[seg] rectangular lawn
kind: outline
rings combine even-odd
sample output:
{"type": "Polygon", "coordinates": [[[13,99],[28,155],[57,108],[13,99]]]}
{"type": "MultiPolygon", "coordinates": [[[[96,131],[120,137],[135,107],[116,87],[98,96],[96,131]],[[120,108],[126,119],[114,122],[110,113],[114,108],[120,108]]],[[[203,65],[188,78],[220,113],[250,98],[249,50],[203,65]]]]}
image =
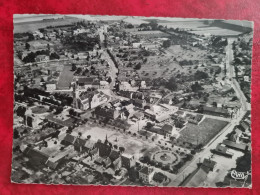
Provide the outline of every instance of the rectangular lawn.
{"type": "Polygon", "coordinates": [[[181,135],[178,140],[191,143],[191,144],[195,145],[202,144],[203,146],[205,145],[219,133],[228,123],[229,122],[225,121],[209,118],[205,118],[199,125],[191,124],[193,123],[188,123],[184,129],[180,132],[181,135]]]}

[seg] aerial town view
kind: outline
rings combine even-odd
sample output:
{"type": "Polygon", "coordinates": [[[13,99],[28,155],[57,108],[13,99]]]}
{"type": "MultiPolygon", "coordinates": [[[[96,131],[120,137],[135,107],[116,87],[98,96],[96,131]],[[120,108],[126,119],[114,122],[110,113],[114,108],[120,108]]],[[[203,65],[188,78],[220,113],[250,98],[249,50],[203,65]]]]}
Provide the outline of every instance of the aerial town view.
{"type": "Polygon", "coordinates": [[[11,180],[15,183],[63,184],[86,185],[155,186],[210,187],[251,187],[251,69],[253,24],[248,21],[193,19],[150,17],[82,15],[14,15],[14,93],[12,169],[11,180]]]}

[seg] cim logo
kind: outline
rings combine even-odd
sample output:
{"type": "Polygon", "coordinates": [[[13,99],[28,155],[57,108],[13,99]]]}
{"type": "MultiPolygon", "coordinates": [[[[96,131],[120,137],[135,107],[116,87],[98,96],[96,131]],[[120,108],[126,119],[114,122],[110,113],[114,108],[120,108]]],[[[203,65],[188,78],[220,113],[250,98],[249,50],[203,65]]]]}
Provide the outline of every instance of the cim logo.
{"type": "Polygon", "coordinates": [[[231,176],[233,179],[237,179],[246,180],[247,179],[250,174],[251,176],[251,173],[249,172],[244,173],[246,172],[237,172],[236,170],[232,170],[231,172],[231,176]]]}

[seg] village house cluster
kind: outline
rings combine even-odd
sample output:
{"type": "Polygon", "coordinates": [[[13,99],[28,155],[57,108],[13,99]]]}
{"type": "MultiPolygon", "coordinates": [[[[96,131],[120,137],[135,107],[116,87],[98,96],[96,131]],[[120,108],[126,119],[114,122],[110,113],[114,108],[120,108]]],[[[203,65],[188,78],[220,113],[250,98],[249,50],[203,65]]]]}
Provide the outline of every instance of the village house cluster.
{"type": "MultiPolygon", "coordinates": [[[[92,20],[84,20],[68,16],[63,16],[48,20],[36,29],[14,33],[14,130],[12,180],[19,183],[91,184],[114,185],[184,186],[227,186],[234,180],[224,173],[233,168],[241,168],[241,163],[251,152],[251,128],[250,99],[252,28],[246,28],[224,21],[198,21],[203,27],[222,29],[227,35],[202,34],[196,29],[173,27],[174,21],[170,22],[134,17],[109,17],[105,20],[99,17],[89,16],[92,20]],[[222,167],[221,158],[232,167],[224,166],[217,174],[216,167],[222,167]]],[[[246,159],[246,165],[242,171],[251,171],[251,161],[246,159]]],[[[235,182],[234,186],[250,185],[251,179],[243,182],[235,182]]]]}

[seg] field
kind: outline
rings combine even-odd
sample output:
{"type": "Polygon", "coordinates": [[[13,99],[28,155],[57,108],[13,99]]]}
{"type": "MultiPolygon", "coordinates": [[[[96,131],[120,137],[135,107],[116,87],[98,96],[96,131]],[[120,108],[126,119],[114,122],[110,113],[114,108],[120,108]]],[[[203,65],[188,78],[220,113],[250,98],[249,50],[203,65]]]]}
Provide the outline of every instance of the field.
{"type": "Polygon", "coordinates": [[[215,119],[210,118],[206,118],[198,125],[197,125],[189,123],[186,126],[180,133],[181,135],[179,139],[178,138],[179,141],[188,142],[194,145],[200,144],[205,145],[219,133],[228,123],[227,121],[223,121],[215,119]]]}
{"type": "Polygon", "coordinates": [[[71,17],[64,16],[65,19],[62,19],[48,20],[30,21],[26,21],[25,19],[25,22],[17,23],[14,24],[14,33],[32,32],[33,32],[39,29],[40,28],[44,28],[48,26],[52,26],[65,25],[71,24],[75,22],[79,21],[79,19],[71,17]]]}
{"type": "Polygon", "coordinates": [[[60,74],[59,79],[57,84],[57,88],[60,89],[68,89],[70,87],[71,81],[72,81],[74,72],[72,71],[71,70],[71,66],[69,65],[65,65],[61,73],[60,74]]]}
{"type": "Polygon", "coordinates": [[[146,63],[142,65],[140,70],[138,70],[140,77],[144,78],[148,78],[155,77],[153,78],[165,77],[163,78],[171,77],[173,72],[180,70],[181,72],[182,68],[178,63],[179,62],[174,61],[174,55],[169,54],[165,54],[165,56],[149,56],[146,63]]]}

